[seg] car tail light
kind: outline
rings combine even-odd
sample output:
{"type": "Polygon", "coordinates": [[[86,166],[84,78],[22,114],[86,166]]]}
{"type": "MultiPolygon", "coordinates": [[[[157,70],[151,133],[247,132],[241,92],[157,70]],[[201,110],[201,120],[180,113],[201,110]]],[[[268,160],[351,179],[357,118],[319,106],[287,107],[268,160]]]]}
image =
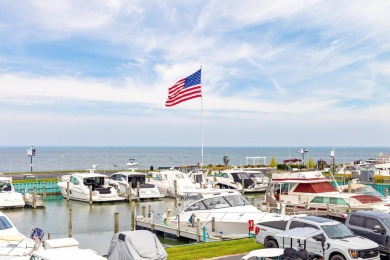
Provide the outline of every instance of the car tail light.
{"type": "Polygon", "coordinates": [[[260,227],[256,227],[255,229],[255,233],[257,236],[260,231],[260,227]]]}

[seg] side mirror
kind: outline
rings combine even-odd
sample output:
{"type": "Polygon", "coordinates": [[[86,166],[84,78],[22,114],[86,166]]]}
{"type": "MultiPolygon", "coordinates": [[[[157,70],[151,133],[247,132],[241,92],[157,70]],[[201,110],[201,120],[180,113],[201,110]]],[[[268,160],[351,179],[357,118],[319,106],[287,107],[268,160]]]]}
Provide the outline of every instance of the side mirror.
{"type": "Polygon", "coordinates": [[[379,225],[375,225],[373,229],[374,233],[380,233],[381,231],[381,229],[379,225]]]}
{"type": "Polygon", "coordinates": [[[314,239],[315,241],[324,243],[326,240],[324,235],[318,235],[314,237],[314,239]]]}

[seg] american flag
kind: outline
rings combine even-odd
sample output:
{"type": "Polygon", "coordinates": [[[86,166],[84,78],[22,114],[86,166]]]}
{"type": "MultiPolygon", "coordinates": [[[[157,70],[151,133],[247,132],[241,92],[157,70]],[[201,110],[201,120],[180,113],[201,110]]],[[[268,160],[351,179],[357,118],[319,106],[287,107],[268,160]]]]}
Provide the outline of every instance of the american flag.
{"type": "Polygon", "coordinates": [[[201,97],[202,97],[201,90],[201,69],[199,70],[193,74],[185,78],[180,80],[175,84],[171,87],[169,88],[168,93],[168,98],[166,102],[166,106],[169,107],[176,105],[180,103],[194,98],[201,97]]]}

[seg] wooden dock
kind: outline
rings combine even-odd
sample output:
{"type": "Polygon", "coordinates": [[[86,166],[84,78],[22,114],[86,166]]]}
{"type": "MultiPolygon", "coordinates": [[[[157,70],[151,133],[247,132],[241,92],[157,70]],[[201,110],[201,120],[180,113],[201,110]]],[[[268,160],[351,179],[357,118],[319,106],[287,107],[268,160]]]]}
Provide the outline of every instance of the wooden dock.
{"type": "Polygon", "coordinates": [[[164,236],[172,239],[185,238],[193,240],[199,242],[205,242],[220,241],[226,239],[238,238],[242,238],[243,236],[238,237],[224,236],[219,233],[204,229],[200,225],[195,223],[195,227],[193,227],[188,223],[177,225],[177,223],[172,223],[156,222],[152,221],[152,218],[146,217],[138,216],[136,220],[136,229],[145,229],[149,230],[153,232],[159,232],[164,233],[164,236]]]}

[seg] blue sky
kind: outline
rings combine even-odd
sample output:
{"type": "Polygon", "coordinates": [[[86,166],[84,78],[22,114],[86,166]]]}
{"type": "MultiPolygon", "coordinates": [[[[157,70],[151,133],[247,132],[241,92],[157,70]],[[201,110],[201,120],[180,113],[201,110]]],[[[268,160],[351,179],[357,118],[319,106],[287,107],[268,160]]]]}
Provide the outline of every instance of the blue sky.
{"type": "Polygon", "coordinates": [[[390,2],[386,1],[291,1],[222,1],[178,1],[161,1],[91,0],[87,1],[65,0],[48,1],[40,0],[2,0],[0,6],[0,145],[48,145],[201,146],[201,105],[203,104],[203,141],[206,146],[390,146],[390,19],[390,2]],[[175,82],[195,72],[202,66],[202,98],[194,99],[169,108],[165,107],[168,90],[175,82]]]}

